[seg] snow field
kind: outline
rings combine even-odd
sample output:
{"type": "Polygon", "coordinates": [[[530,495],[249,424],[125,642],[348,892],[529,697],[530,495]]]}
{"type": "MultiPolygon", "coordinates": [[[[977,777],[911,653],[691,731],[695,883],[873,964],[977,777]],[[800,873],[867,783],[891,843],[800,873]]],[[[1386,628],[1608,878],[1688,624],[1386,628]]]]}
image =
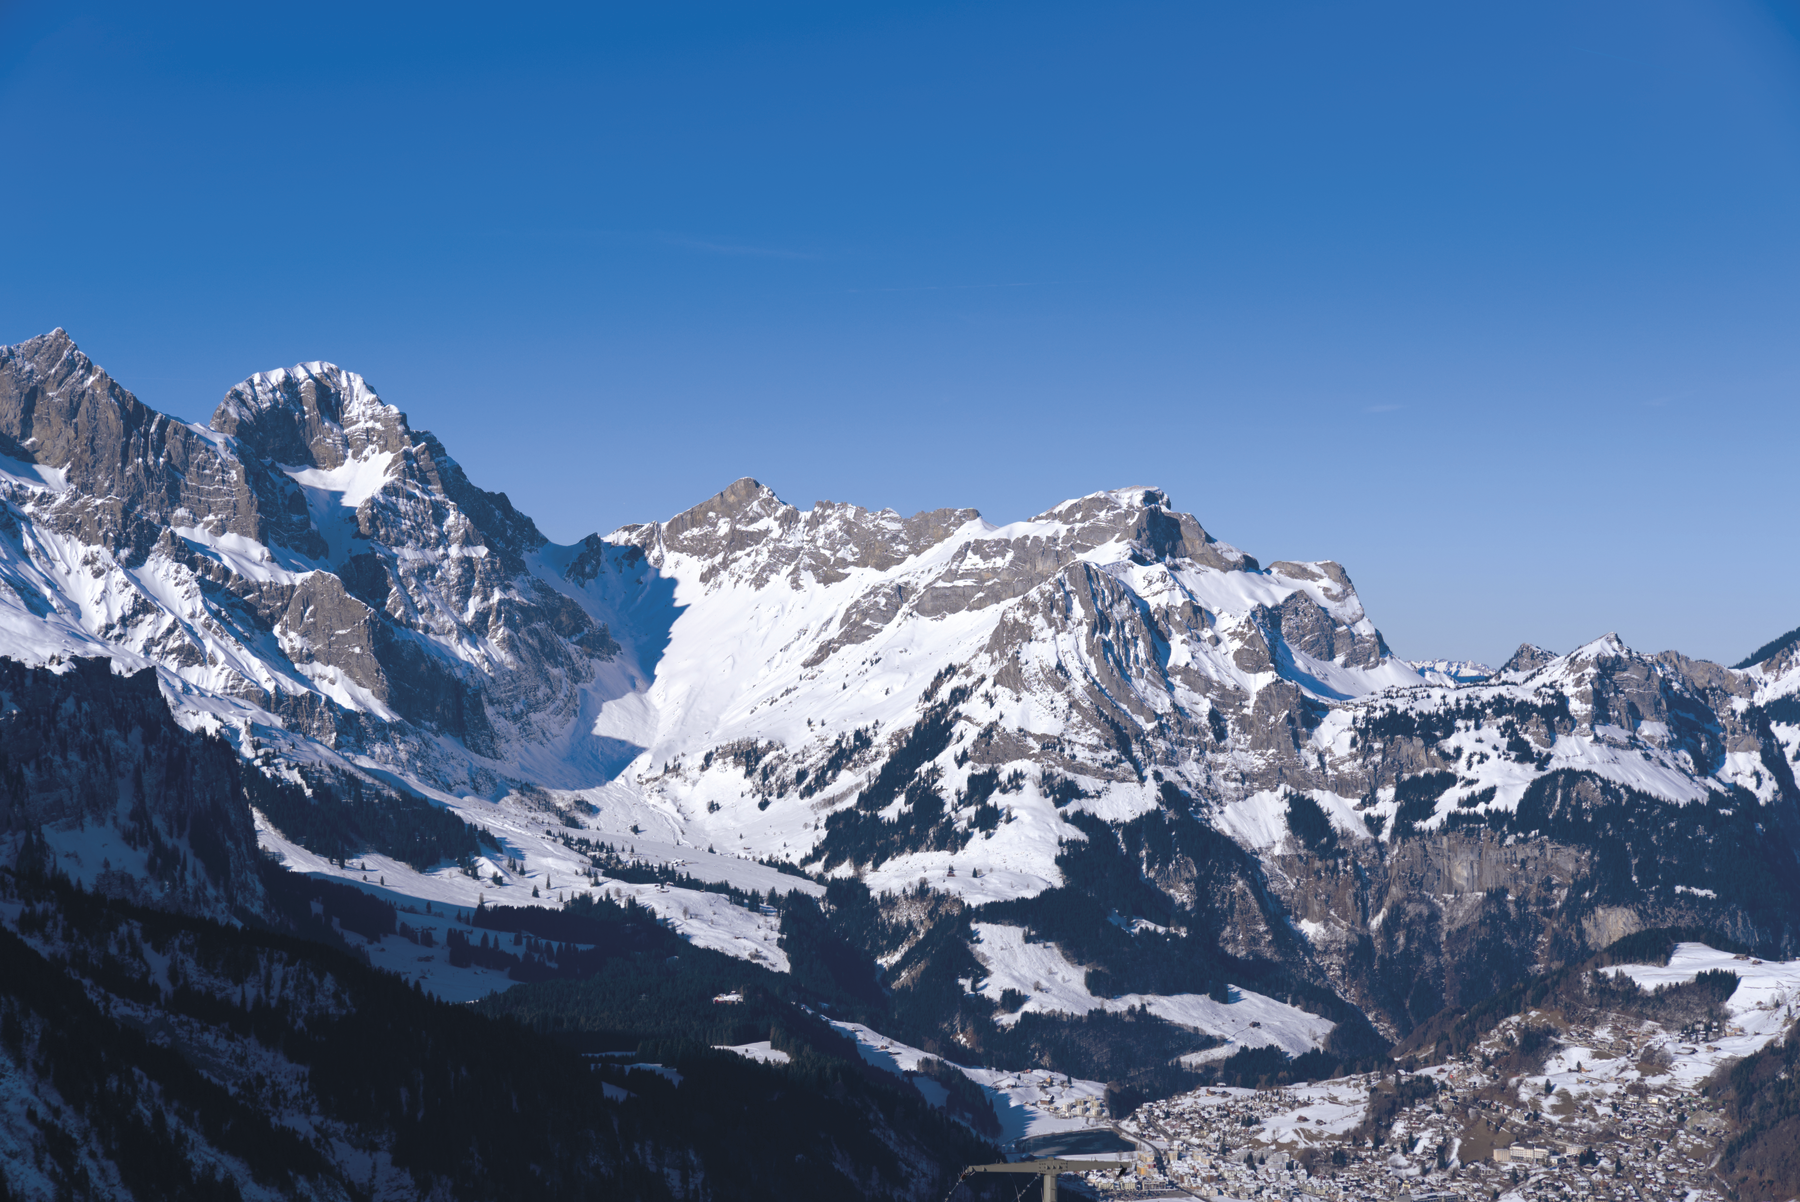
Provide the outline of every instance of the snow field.
{"type": "Polygon", "coordinates": [[[716,1050],[722,1050],[732,1052],[742,1057],[764,1063],[785,1064],[791,1062],[791,1056],[787,1053],[773,1048],[770,1040],[764,1040],[740,1045],[715,1045],[716,1050]]]}
{"type": "MultiPolygon", "coordinates": [[[[1003,1128],[998,1140],[1004,1145],[1026,1136],[1076,1131],[1107,1126],[1103,1111],[1105,1088],[1104,1083],[1071,1078],[1042,1069],[1015,1073],[955,1064],[988,1095],[1003,1128]],[[1102,1116],[1096,1120],[1059,1114],[1052,1107],[1076,1107],[1084,1110],[1090,1102],[1102,1107],[1102,1116]]],[[[864,1025],[833,1020],[831,1026],[856,1040],[858,1052],[867,1064],[896,1075],[917,1074],[919,1060],[929,1058],[929,1054],[886,1037],[864,1025]]],[[[913,1075],[912,1082],[928,1100],[941,1107],[947,1094],[943,1087],[927,1077],[913,1075]]]]}
{"type": "MultiPolygon", "coordinates": [[[[514,983],[503,973],[489,969],[449,967],[442,945],[444,934],[455,923],[443,912],[474,909],[477,905],[557,907],[561,900],[584,894],[634,901],[693,944],[763,964],[777,972],[788,971],[788,961],[778,945],[779,917],[744,909],[722,894],[665,885],[619,882],[603,876],[594,884],[581,875],[588,861],[528,821],[532,815],[514,814],[509,822],[493,822],[489,829],[504,831],[505,854],[477,857],[481,880],[472,879],[452,865],[425,874],[389,857],[371,854],[337,865],[289,841],[257,814],[258,840],[292,870],[351,884],[396,905],[409,926],[432,929],[439,948],[427,950],[397,935],[369,948],[371,960],[451,1000],[468,1000],[508,988],[514,983]],[[523,860],[528,871],[515,874],[503,864],[506,859],[523,860]],[[432,917],[422,913],[427,902],[435,909],[432,917]],[[497,872],[506,883],[492,883],[497,872]]],[[[747,890],[823,894],[821,885],[756,864],[626,835],[615,837],[621,850],[642,863],[667,867],[702,880],[722,881],[747,890]]]]}
{"type": "Polygon", "coordinates": [[[1085,988],[1085,970],[1070,963],[1053,943],[1027,942],[1023,927],[975,922],[976,954],[990,973],[973,991],[998,1002],[1007,988],[1026,994],[1027,1000],[1017,1013],[996,1016],[1001,1025],[1012,1025],[1025,1012],[1084,1014],[1096,1009],[1115,1012],[1142,1007],[1171,1022],[1196,1029],[1226,1041],[1224,1045],[1183,1059],[1198,1062],[1225,1058],[1245,1047],[1276,1046],[1293,1057],[1320,1046],[1336,1024],[1260,994],[1232,986],[1233,1003],[1220,1003],[1202,994],[1160,995],[1131,994],[1113,998],[1097,998],[1085,988]]]}
{"type": "Polygon", "coordinates": [[[1618,965],[1601,971],[1627,976],[1648,992],[1662,985],[1692,982],[1701,971],[1722,970],[1737,974],[1740,984],[1725,1004],[1731,1022],[1724,1034],[1697,1044],[1666,1035],[1657,1041],[1673,1056],[1672,1074],[1683,1087],[1695,1088],[1724,1061],[1747,1056],[1782,1037],[1792,1023],[1800,1000],[1800,960],[1767,962],[1714,949],[1702,943],[1680,943],[1666,966],[1618,965]]]}

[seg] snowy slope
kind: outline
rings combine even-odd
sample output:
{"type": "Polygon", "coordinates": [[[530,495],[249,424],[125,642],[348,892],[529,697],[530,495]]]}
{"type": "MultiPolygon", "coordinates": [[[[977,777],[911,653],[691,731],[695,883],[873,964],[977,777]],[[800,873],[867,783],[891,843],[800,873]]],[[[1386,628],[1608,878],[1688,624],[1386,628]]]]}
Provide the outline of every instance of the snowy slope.
{"type": "Polygon", "coordinates": [[[1477,683],[1492,677],[1495,673],[1491,667],[1475,661],[1439,658],[1441,659],[1406,661],[1430,684],[1451,685],[1477,683]]]}
{"type": "Polygon", "coordinates": [[[1682,1085],[1695,1089],[1726,1061],[1747,1056],[1784,1036],[1793,1024],[1796,1005],[1800,1003],[1800,960],[1770,961],[1720,951],[1701,943],[1679,943],[1666,966],[1622,965],[1602,971],[1627,976],[1645,990],[1693,981],[1702,971],[1724,971],[1737,975],[1740,983],[1724,1005],[1731,1022],[1724,1033],[1713,1037],[1711,1043],[1688,1043],[1671,1038],[1662,1041],[1673,1058],[1673,1074],[1682,1085]]]}
{"type": "MultiPolygon", "coordinates": [[[[1647,657],[1609,635],[1563,656],[1526,646],[1496,672],[1462,661],[1405,662],[1392,655],[1340,564],[1258,560],[1216,539],[1154,487],[1103,490],[999,526],[966,508],[901,515],[826,500],[802,510],[748,479],[683,513],[564,546],[549,543],[503,495],[475,488],[443,447],[353,373],[319,361],[254,376],[230,391],[204,428],[144,408],[59,332],[0,352],[0,652],[32,665],[102,655],[121,672],[153,667],[181,724],[225,739],[264,771],[310,788],[414,794],[455,812],[499,843],[471,864],[417,872],[392,856],[368,855],[376,888],[435,906],[553,902],[578,890],[627,888],[592,878],[571,834],[748,889],[819,888],[757,862],[772,859],[863,880],[878,897],[927,887],[972,904],[1038,897],[1067,883],[1058,858],[1104,824],[1199,822],[1245,854],[1213,880],[1193,858],[1143,869],[1173,905],[1230,914],[1219,939],[1232,955],[1298,963],[1307,982],[1400,1012],[1375,970],[1347,959],[1365,935],[1402,956],[1396,851],[1480,825],[1497,832],[1550,782],[1596,781],[1645,806],[1789,806],[1800,739],[1800,666],[1791,647],[1741,672],[1667,653],[1647,657]],[[1292,798],[1309,798],[1325,825],[1302,841],[1292,798]],[[1334,882],[1346,856],[1365,874],[1360,893],[1334,882]]],[[[697,942],[782,965],[767,924],[682,891],[629,887],[697,942]]],[[[1471,897],[1552,879],[1515,856],[1499,879],[1460,844],[1446,850],[1437,926],[1479,922],[1471,897]]],[[[361,883],[363,874],[316,856],[264,818],[259,838],[292,866],[361,883]]],[[[1180,1022],[1219,1024],[1185,995],[1130,994],[1180,1022]]],[[[1645,925],[1652,910],[1582,916],[1592,938],[1645,925]]],[[[1313,1047],[1332,1025],[1306,1014],[1282,1046],[1313,1047]]],[[[995,979],[1021,977],[1031,947],[1021,942],[992,966],[995,979]]],[[[1699,906],[1700,880],[1657,903],[1699,906]]],[[[1073,1012],[1090,999],[1044,996],[1043,1008],[1073,1012]]]]}
{"type": "Polygon", "coordinates": [[[1293,1056],[1321,1046],[1335,1023],[1246,989],[1231,987],[1229,1002],[1219,1002],[1203,994],[1159,995],[1129,994],[1105,998],[1094,997],[1085,986],[1085,971],[1069,962],[1055,944],[1026,941],[1022,928],[977,922],[973,927],[978,941],[977,953],[992,970],[976,991],[997,1001],[1007,989],[1027,997],[1020,1009],[998,1020],[1008,1026],[1026,1012],[1085,1014],[1093,1010],[1126,1011],[1141,1006],[1170,1021],[1220,1038],[1222,1045],[1199,1055],[1205,1059],[1223,1059],[1246,1047],[1276,1046],[1293,1056]]]}

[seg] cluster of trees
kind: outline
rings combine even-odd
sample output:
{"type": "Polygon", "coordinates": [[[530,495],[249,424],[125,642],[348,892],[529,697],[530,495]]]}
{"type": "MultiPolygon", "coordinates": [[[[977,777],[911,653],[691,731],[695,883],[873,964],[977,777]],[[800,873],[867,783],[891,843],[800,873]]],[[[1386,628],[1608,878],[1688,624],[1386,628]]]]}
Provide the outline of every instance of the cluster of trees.
{"type": "Polygon", "coordinates": [[[1580,883],[1590,905],[1607,905],[1638,898],[1646,891],[1684,886],[1713,890],[1719,902],[1741,906],[1764,937],[1792,941],[1794,916],[1800,913],[1800,884],[1782,840],[1767,838],[1760,821],[1768,815],[1752,795],[1739,788],[1705,805],[1677,805],[1586,773],[1564,769],[1533,780],[1508,824],[1508,831],[1523,834],[1535,831],[1558,842],[1592,848],[1594,860],[1589,879],[1580,883]]]}
{"type": "Polygon", "coordinates": [[[467,862],[485,845],[498,851],[498,844],[486,831],[467,824],[454,813],[407,791],[375,789],[354,776],[338,785],[321,779],[310,782],[311,795],[291,782],[248,769],[242,776],[246,800],[286,837],[316,853],[338,861],[371,850],[427,871],[445,862],[467,862]]]}
{"type": "MultiPolygon", "coordinates": [[[[1624,1013],[1678,1027],[1717,1010],[1737,987],[1736,974],[1710,971],[1694,982],[1664,987],[1648,994],[1628,979],[1596,971],[1619,964],[1666,964],[1677,943],[1701,940],[1719,949],[1748,954],[1748,948],[1705,928],[1656,928],[1633,933],[1596,952],[1534,978],[1521,980],[1470,1005],[1447,1007],[1418,1027],[1394,1050],[1396,1060],[1435,1063],[1471,1050],[1509,1018],[1532,1010],[1559,1009],[1571,1014],[1624,1013]]],[[[1511,1075],[1529,1073],[1542,1064],[1549,1036],[1529,1035],[1513,1044],[1503,1068],[1511,1075]]]]}
{"type": "Polygon", "coordinates": [[[1332,856],[1340,850],[1339,839],[1335,827],[1316,800],[1307,794],[1289,791],[1285,800],[1285,820],[1289,830],[1298,844],[1316,856],[1332,856]]]}
{"type": "Polygon", "coordinates": [[[1196,873],[1199,905],[1253,869],[1240,848],[1183,808],[1113,827],[1088,814],[1069,818],[1089,837],[1065,844],[1058,861],[1066,884],[1033,897],[972,907],[927,892],[886,903],[911,913],[908,923],[891,923],[863,885],[852,878],[830,882],[821,919],[801,922],[794,904],[784,916],[783,937],[796,980],[815,980],[840,990],[832,1003],[878,1029],[937,1055],[998,1065],[1038,1067],[1113,1083],[1119,1106],[1213,1082],[1250,1085],[1319,1078],[1379,1062],[1387,1046],[1360,1015],[1323,989],[1300,980],[1283,963],[1235,958],[1221,951],[1216,915],[1180,907],[1150,879],[1163,872],[1196,873]],[[1228,997],[1227,982],[1235,982],[1324,1012],[1339,1024],[1327,1049],[1294,1059],[1277,1049],[1257,1050],[1197,1071],[1180,1067],[1178,1057],[1216,1045],[1213,1038],[1144,1012],[1075,1015],[1029,1012],[1005,1027],[993,1021],[1001,1013],[1017,1013],[1025,998],[1017,993],[998,1002],[969,992],[964,982],[987,975],[970,948],[972,921],[1026,926],[1029,938],[1056,942],[1072,960],[1089,965],[1087,987],[1096,994],[1205,992],[1228,997]],[[899,953],[886,971],[887,991],[877,988],[875,959],[899,953]],[[1133,917],[1146,918],[1166,929],[1127,930],[1133,917]]]}
{"type": "Polygon", "coordinates": [[[1391,1077],[1382,1079],[1371,1089],[1367,1109],[1361,1122],[1350,1134],[1351,1142],[1358,1144],[1368,1141],[1375,1147],[1386,1141],[1398,1116],[1416,1104],[1435,1095],[1439,1091],[1436,1082],[1429,1077],[1396,1072],[1391,1077]]]}
{"type": "MultiPolygon", "coordinates": [[[[611,959],[602,973],[516,988],[476,1003],[479,1013],[511,1019],[585,1054],[629,1053],[629,1060],[674,1068],[684,1079],[679,1090],[661,1079],[617,1067],[602,1073],[637,1096],[630,1104],[690,1124],[731,1151],[773,1141],[772,1128],[805,1127],[819,1140],[793,1168],[792,1196],[870,1196],[870,1180],[839,1180],[833,1174],[852,1164],[880,1176],[905,1175],[889,1142],[927,1134],[945,1158],[992,1155],[973,1135],[933,1108],[909,1082],[865,1064],[852,1042],[819,1017],[820,1012],[872,1018],[884,1005],[871,965],[837,942],[809,897],[783,915],[783,941],[796,970],[783,975],[686,942],[652,923],[643,933],[666,942],[611,959]],[[766,1039],[791,1058],[786,1065],[758,1065],[713,1049],[766,1039]]],[[[975,1129],[997,1134],[998,1122],[980,1089],[949,1064],[930,1074],[949,1090],[975,1129]]]]}
{"type": "Polygon", "coordinates": [[[1052,800],[1053,805],[1059,809],[1066,807],[1075,801],[1091,799],[1099,795],[1085,790],[1075,780],[1046,768],[1042,773],[1040,787],[1044,795],[1052,800]]]}
{"type": "Polygon", "coordinates": [[[848,733],[841,733],[836,737],[824,763],[816,770],[810,773],[804,768],[797,770],[796,779],[801,797],[810,797],[828,788],[857,757],[873,746],[873,727],[859,727],[848,733]]]}
{"type": "Polygon", "coordinates": [[[1420,825],[1432,816],[1437,802],[1457,781],[1455,773],[1440,771],[1402,777],[1395,782],[1395,799],[1397,806],[1394,818],[1394,838],[1403,838],[1415,833],[1420,825]]]}
{"type": "MultiPolygon", "coordinates": [[[[632,1184],[654,1199],[658,1175],[613,1134],[579,1063],[526,1033],[435,1001],[345,952],[313,940],[134,907],[79,891],[63,879],[26,876],[0,883],[32,908],[36,932],[56,940],[60,961],[51,963],[17,937],[0,930],[0,1044],[43,1108],[141,1198],[237,1197],[237,1179],[289,1190],[300,1180],[353,1183],[328,1150],[272,1119],[276,1106],[296,1107],[383,1144],[423,1191],[435,1187],[454,1197],[492,1197],[522,1186],[541,1197],[586,1197],[595,1187],[632,1184]],[[290,1066],[301,1093],[270,1105],[259,1104],[257,1073],[228,1088],[196,1070],[181,1051],[191,1042],[209,1048],[207,1064],[290,1066]],[[138,1030],[166,1023],[159,1014],[177,1019],[173,1046],[149,1041],[138,1030]],[[167,965],[165,990],[147,950],[167,965]],[[514,1099],[506,1108],[488,1105],[494,1096],[514,1099]]],[[[73,1195],[87,1166],[72,1162],[56,1169],[73,1195]]]]}
{"type": "Polygon", "coordinates": [[[826,873],[842,863],[879,865],[892,857],[922,850],[959,850],[971,836],[970,830],[955,826],[939,786],[940,772],[930,763],[950,746],[960,714],[953,707],[966,698],[968,686],[956,686],[943,701],[930,705],[859,795],[855,807],[831,813],[825,821],[825,833],[812,852],[808,863],[818,862],[826,873]],[[904,804],[894,821],[883,818],[880,812],[899,800],[904,804]]]}
{"type": "Polygon", "coordinates": [[[968,823],[968,830],[996,830],[1002,819],[1001,809],[992,802],[993,796],[1021,792],[1025,783],[1022,770],[1015,769],[1002,778],[997,768],[990,768],[972,773],[964,789],[959,791],[956,801],[958,809],[973,807],[968,823]]]}
{"type": "Polygon", "coordinates": [[[1784,1038],[1747,1057],[1723,1065],[1706,1084],[1705,1093],[1722,1104],[1736,1131],[1721,1151],[1719,1170],[1744,1197],[1790,1197],[1800,1193],[1800,1022],[1787,1030],[1784,1038]]]}
{"type": "MultiPolygon", "coordinates": [[[[596,881],[601,873],[611,880],[636,884],[665,884],[695,891],[715,893],[729,897],[735,904],[754,909],[762,904],[780,908],[784,903],[784,895],[772,888],[765,894],[739,888],[727,882],[699,879],[680,869],[664,864],[654,864],[638,858],[631,848],[559,832],[561,844],[587,857],[596,881]]],[[[759,862],[784,874],[811,880],[805,871],[786,861],[764,859],[759,862]]]]}
{"type": "Polygon", "coordinates": [[[1749,668],[1763,662],[1800,643],[1800,629],[1795,629],[1770,641],[1759,648],[1743,660],[1733,665],[1734,669],[1740,670],[1749,668]]]}
{"type": "MultiPolygon", "coordinates": [[[[139,1029],[116,1020],[92,998],[77,978],[60,971],[18,936],[0,926],[0,1052],[13,1076],[38,1084],[41,1105],[26,1113],[41,1142],[47,1175],[63,1197],[99,1196],[107,1191],[110,1175],[137,1198],[237,1199],[239,1186],[195,1153],[202,1151],[237,1162],[257,1184],[283,1189],[336,1174],[313,1146],[199,1071],[177,1051],[150,1041],[139,1029]]],[[[161,994],[151,983],[134,977],[126,988],[140,999],[161,994]]]]}
{"type": "Polygon", "coordinates": [[[1335,1020],[1354,1013],[1326,992],[1295,978],[1284,962],[1236,957],[1222,950],[1222,918],[1209,902],[1258,877],[1258,867],[1236,842],[1189,813],[1160,811],[1115,826],[1087,813],[1068,817],[1088,838],[1064,843],[1056,861],[1065,883],[1033,897],[989,903],[976,909],[973,920],[1024,926],[1033,940],[1056,943],[1074,961],[1088,965],[1087,986],[1096,996],[1219,992],[1230,982],[1318,1007],[1335,1020]],[[1156,885],[1154,877],[1179,874],[1189,884],[1196,904],[1183,907],[1156,885]],[[1142,918],[1164,929],[1128,930],[1129,920],[1142,918]]]}
{"type": "Polygon", "coordinates": [[[1081,1015],[1053,1015],[1028,1011],[1009,1027],[999,1028],[982,1039],[982,1052],[997,1063],[1033,1065],[1072,1076],[1109,1083],[1109,1108],[1120,1118],[1144,1101],[1199,1087],[1207,1078],[1178,1064],[1179,1056],[1217,1046],[1218,1040],[1139,1009],[1118,1012],[1097,1010],[1081,1015]]]}
{"type": "Polygon", "coordinates": [[[927,1057],[918,1061],[917,1072],[945,1089],[945,1108],[947,1112],[968,1122],[975,1131],[989,1138],[997,1138],[1001,1133],[1001,1123],[986,1092],[956,1066],[935,1058],[927,1057]]]}
{"type": "Polygon", "coordinates": [[[451,930],[446,939],[448,960],[454,967],[478,966],[506,972],[513,981],[528,982],[580,979],[609,971],[609,966],[620,958],[658,951],[671,956],[685,943],[663,928],[654,915],[629,899],[622,903],[582,894],[563,908],[479,906],[468,915],[472,933],[451,930]],[[517,951],[504,950],[507,943],[517,951]]]}
{"type": "Polygon", "coordinates": [[[1536,723],[1548,733],[1566,733],[1575,727],[1567,696],[1559,692],[1528,699],[1498,694],[1483,696],[1479,702],[1467,699],[1432,709],[1418,709],[1405,706],[1384,706],[1360,713],[1353,723],[1353,745],[1367,749],[1398,740],[1416,739],[1431,747],[1452,736],[1463,722],[1476,729],[1491,723],[1509,737],[1508,753],[1526,760],[1537,759],[1536,751],[1520,732],[1522,727],[1536,723]]]}

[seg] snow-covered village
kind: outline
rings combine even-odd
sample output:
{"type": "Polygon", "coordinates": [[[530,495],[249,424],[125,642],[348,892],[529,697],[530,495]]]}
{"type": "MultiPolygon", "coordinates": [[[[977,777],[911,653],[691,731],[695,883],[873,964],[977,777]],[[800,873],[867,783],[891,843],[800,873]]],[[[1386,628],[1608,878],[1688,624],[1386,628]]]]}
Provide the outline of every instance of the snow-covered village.
{"type": "MultiPolygon", "coordinates": [[[[1719,1097],[1719,1069],[1769,1047],[1792,1025],[1800,995],[1800,962],[1773,963],[1688,942],[1675,947],[1665,966],[1625,965],[1595,971],[1627,978],[1647,991],[1694,983],[1707,973],[1730,973],[1739,982],[1718,1010],[1685,1024],[1640,1020],[1626,1014],[1531,1010],[1508,1017],[1467,1049],[1439,1063],[1413,1056],[1385,1071],[1269,1088],[1206,1087],[1144,1105],[1127,1115],[1111,1115],[1098,1085],[1045,1073],[1006,1074],[963,1069],[992,1092],[1015,1148],[1114,1164],[1069,1175],[1064,1192],[1083,1186],[1102,1197],[1425,1199],[1675,1198],[1688,1202],[1729,1197],[1735,1191],[1715,1171],[1729,1128],[1719,1097]]],[[[918,1054],[859,1031],[867,1057],[878,1051],[903,1071],[918,1054]]]]}

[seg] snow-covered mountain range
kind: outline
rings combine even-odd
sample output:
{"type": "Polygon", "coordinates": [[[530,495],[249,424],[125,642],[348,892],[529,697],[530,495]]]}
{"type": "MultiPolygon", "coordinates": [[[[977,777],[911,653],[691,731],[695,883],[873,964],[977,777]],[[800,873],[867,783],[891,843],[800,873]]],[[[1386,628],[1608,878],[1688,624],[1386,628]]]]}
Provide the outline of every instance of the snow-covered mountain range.
{"type": "Polygon", "coordinates": [[[1493,676],[1495,671],[1487,665],[1475,661],[1438,658],[1440,659],[1407,661],[1429,684],[1465,684],[1478,683],[1493,676]]]}
{"type": "MultiPolygon", "coordinates": [[[[1393,656],[1337,562],[1262,562],[1217,539],[1155,487],[1113,488],[1001,527],[964,508],[905,516],[831,501],[800,510],[748,478],[679,515],[556,546],[504,496],[475,487],[441,444],[344,369],[318,362],[253,376],[230,391],[204,428],[148,410],[57,331],[0,352],[0,654],[33,666],[103,656],[122,674],[151,669],[181,724],[218,735],[269,778],[340,796],[429,800],[488,833],[479,854],[433,867],[372,845],[353,868],[261,812],[258,837],[290,863],[447,906],[627,888],[595,871],[591,848],[603,842],[669,870],[760,889],[821,888],[775,865],[861,880],[881,903],[891,934],[871,943],[895,991],[913,988],[952,937],[967,998],[941,1015],[944,1037],[979,1043],[969,1018],[1138,1006],[1231,1040],[1305,1050],[1353,1014],[1390,1036],[1549,962],[1647,925],[1708,925],[1791,946],[1800,912],[1793,879],[1800,730],[1800,650],[1740,669],[1628,648],[1610,634],[1561,656],[1526,645],[1497,671],[1462,661],[1405,662],[1393,656]],[[1206,996],[1231,986],[1264,1010],[1255,1034],[1206,996]]],[[[707,916],[692,890],[632,887],[694,941],[784,964],[753,913],[707,916]]],[[[109,866],[139,854],[121,841],[109,866]]]]}

